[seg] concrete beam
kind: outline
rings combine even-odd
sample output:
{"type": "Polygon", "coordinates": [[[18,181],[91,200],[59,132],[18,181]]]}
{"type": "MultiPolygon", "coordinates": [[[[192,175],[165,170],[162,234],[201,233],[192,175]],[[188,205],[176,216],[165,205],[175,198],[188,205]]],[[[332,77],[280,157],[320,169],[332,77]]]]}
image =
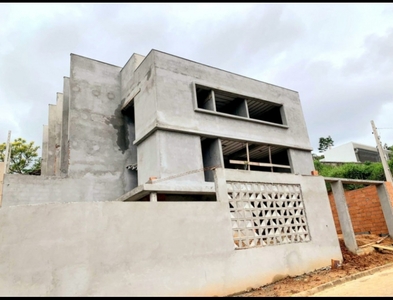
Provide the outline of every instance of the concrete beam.
{"type": "Polygon", "coordinates": [[[155,183],[151,184],[144,184],[140,185],[132,190],[119,197],[115,201],[136,201],[146,196],[153,192],[164,194],[169,194],[200,195],[214,195],[215,191],[214,184],[206,182],[204,186],[198,185],[194,186],[188,185],[168,185],[155,183]]]}
{"type": "Polygon", "coordinates": [[[384,183],[384,181],[369,180],[357,179],[336,178],[329,177],[324,177],[325,182],[331,182],[331,183],[335,182],[339,182],[339,181],[344,184],[357,184],[374,185],[380,185],[384,183]]]}
{"type": "Polygon", "coordinates": [[[339,179],[338,181],[331,182],[331,185],[338,214],[339,220],[343,235],[345,245],[350,252],[357,254],[358,247],[355,236],[346,200],[342,183],[339,179]]]}

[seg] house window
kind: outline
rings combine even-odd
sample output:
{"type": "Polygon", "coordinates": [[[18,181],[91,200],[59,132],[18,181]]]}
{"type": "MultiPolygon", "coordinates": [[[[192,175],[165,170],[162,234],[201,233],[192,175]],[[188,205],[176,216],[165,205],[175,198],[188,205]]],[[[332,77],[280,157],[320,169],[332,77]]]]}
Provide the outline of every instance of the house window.
{"type": "Polygon", "coordinates": [[[195,86],[197,107],[204,110],[236,116],[254,120],[258,120],[282,125],[284,124],[283,111],[283,106],[280,104],[274,103],[260,99],[252,98],[217,89],[212,88],[196,84],[195,86]]]}
{"type": "Polygon", "coordinates": [[[259,171],[272,172],[291,173],[291,168],[288,157],[288,152],[286,147],[271,145],[246,142],[241,142],[229,140],[221,140],[221,143],[225,168],[250,170],[259,171]]]}
{"type": "Polygon", "coordinates": [[[212,167],[223,167],[229,169],[237,169],[268,172],[293,173],[292,172],[288,156],[288,147],[249,142],[243,142],[226,139],[216,138],[201,137],[201,148],[203,161],[203,165],[205,170],[205,181],[212,182],[214,181],[212,167]]]}

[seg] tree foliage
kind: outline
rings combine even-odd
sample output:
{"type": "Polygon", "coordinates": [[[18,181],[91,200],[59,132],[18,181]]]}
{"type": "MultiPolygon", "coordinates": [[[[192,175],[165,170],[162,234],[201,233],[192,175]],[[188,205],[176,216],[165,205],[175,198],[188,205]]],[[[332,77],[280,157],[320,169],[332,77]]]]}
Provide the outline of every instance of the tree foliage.
{"type": "MultiPolygon", "coordinates": [[[[41,159],[38,155],[37,150],[41,147],[35,146],[33,141],[27,143],[25,139],[20,138],[16,138],[11,144],[11,151],[9,169],[9,173],[30,174],[35,174],[40,171],[41,167],[41,159]]],[[[2,143],[0,146],[0,161],[5,161],[6,143],[2,143]]]]}
{"type": "MultiPolygon", "coordinates": [[[[332,165],[323,163],[318,160],[314,159],[314,168],[318,171],[319,175],[326,177],[344,178],[351,179],[373,180],[382,181],[386,181],[386,179],[382,163],[380,162],[351,163],[345,163],[338,165],[332,165]]],[[[352,190],[364,187],[364,185],[358,184],[348,184],[343,186],[347,190],[352,190]]],[[[389,169],[392,170],[393,168],[393,159],[390,159],[388,162],[389,169]]],[[[331,189],[330,184],[328,183],[326,185],[329,192],[331,189]]]]}
{"type": "Polygon", "coordinates": [[[319,152],[323,152],[330,148],[328,147],[334,146],[334,142],[330,135],[328,137],[324,138],[325,137],[320,137],[319,142],[319,149],[318,147],[319,152]]]}

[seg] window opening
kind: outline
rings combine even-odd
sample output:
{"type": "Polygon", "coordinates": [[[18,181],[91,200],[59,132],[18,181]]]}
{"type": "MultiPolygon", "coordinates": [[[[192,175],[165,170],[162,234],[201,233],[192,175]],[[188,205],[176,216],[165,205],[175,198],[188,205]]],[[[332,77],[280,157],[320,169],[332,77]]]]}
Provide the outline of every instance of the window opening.
{"type": "Polygon", "coordinates": [[[287,148],[286,147],[246,142],[241,142],[229,140],[221,140],[224,163],[225,168],[250,170],[270,172],[278,172],[291,173],[291,167],[289,161],[287,148]]]}
{"type": "Polygon", "coordinates": [[[259,120],[279,124],[284,124],[283,109],[283,105],[260,99],[251,98],[225,91],[199,85],[195,85],[196,93],[197,107],[199,108],[221,113],[243,117],[245,118],[259,120]]]}

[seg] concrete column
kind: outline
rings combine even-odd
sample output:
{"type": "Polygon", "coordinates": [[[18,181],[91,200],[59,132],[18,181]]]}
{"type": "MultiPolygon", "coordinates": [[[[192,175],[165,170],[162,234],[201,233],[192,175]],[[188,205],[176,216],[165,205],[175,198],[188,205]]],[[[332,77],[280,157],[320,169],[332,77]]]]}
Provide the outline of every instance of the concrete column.
{"type": "Polygon", "coordinates": [[[47,158],[47,175],[49,176],[53,176],[55,175],[56,145],[56,105],[50,104],[49,103],[48,125],[48,137],[47,158]]]}
{"type": "Polygon", "coordinates": [[[48,174],[47,168],[48,166],[48,125],[43,125],[43,130],[42,149],[41,170],[41,175],[43,176],[47,176],[48,174]]]}
{"type": "Polygon", "coordinates": [[[339,220],[343,235],[345,245],[350,252],[357,254],[358,247],[357,244],[349,212],[345,196],[342,182],[340,180],[336,182],[331,182],[331,185],[334,197],[336,207],[338,214],[339,220]]]}
{"type": "Polygon", "coordinates": [[[214,180],[215,184],[216,196],[217,201],[222,202],[228,202],[227,183],[226,184],[225,169],[223,168],[216,168],[214,171],[214,180]]]}
{"type": "Polygon", "coordinates": [[[68,131],[69,107],[69,93],[70,95],[69,86],[69,78],[64,76],[63,87],[63,98],[62,117],[61,132],[60,155],[60,175],[65,177],[68,173],[68,163],[69,155],[68,157],[69,145],[68,131]]]}
{"type": "Polygon", "coordinates": [[[56,113],[55,128],[56,132],[55,133],[56,137],[55,152],[55,174],[56,176],[60,176],[61,159],[61,149],[62,121],[63,99],[63,94],[61,93],[57,93],[56,113]]]}
{"type": "MultiPolygon", "coordinates": [[[[204,168],[209,167],[219,166],[220,167],[224,167],[224,161],[222,151],[221,139],[207,139],[203,141],[201,146],[202,148],[203,166],[204,168]]],[[[214,182],[214,177],[213,172],[210,168],[204,171],[205,179],[205,181],[212,182],[214,182]]]]}
{"type": "Polygon", "coordinates": [[[157,202],[157,193],[155,192],[151,192],[150,195],[150,202],[157,202]]]}
{"type": "Polygon", "coordinates": [[[381,206],[385,220],[388,230],[389,234],[393,239],[393,213],[390,199],[389,194],[385,185],[388,183],[384,183],[376,186],[381,206]]]}

